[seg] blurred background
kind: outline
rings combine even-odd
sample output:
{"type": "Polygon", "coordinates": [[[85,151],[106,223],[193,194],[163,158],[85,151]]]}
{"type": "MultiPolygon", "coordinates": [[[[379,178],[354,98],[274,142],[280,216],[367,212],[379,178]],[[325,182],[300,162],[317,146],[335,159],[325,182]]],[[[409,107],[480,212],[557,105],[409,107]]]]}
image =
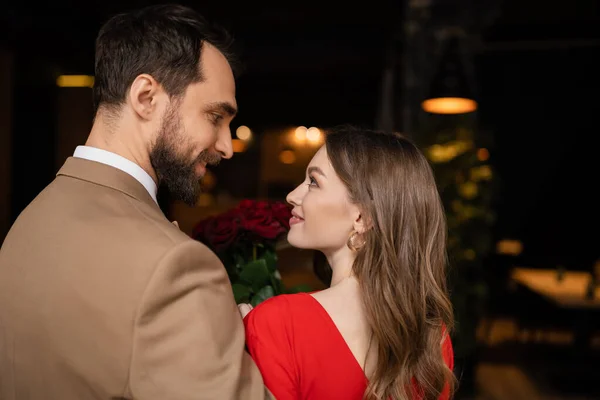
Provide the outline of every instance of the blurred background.
{"type": "MultiPolygon", "coordinates": [[[[458,399],[600,399],[600,212],[597,191],[600,182],[597,143],[599,103],[600,3],[596,0],[550,1],[534,0],[373,0],[359,3],[305,0],[294,2],[183,2],[233,31],[245,68],[238,80],[237,98],[240,111],[232,126],[236,156],[210,171],[204,181],[205,191],[195,208],[172,201],[162,188],[159,201],[167,216],[189,234],[201,219],[229,208],[245,198],[281,199],[304,178],[304,168],[323,141],[322,131],[341,122],[405,132],[417,141],[433,165],[447,212],[450,232],[451,286],[458,327],[453,337],[459,382],[458,399]]],[[[148,1],[54,1],[44,5],[8,0],[0,15],[0,240],[25,206],[52,180],[63,162],[88,135],[93,116],[92,96],[95,35],[103,22],[113,14],[153,3],[148,1]]],[[[327,286],[327,272],[317,254],[283,247],[280,252],[281,275],[286,284],[307,284],[316,289],[327,286]]]]}

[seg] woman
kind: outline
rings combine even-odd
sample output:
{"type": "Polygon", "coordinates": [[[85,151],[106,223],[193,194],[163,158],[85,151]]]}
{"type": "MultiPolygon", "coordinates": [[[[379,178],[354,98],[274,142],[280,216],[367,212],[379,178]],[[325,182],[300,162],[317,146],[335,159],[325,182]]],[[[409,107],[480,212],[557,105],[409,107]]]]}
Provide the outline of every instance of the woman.
{"type": "MultiPolygon", "coordinates": [[[[444,213],[432,171],[426,159],[413,143],[399,134],[377,132],[346,126],[327,133],[324,145],[316,154],[307,168],[305,181],[287,196],[287,200],[293,207],[288,240],[294,247],[322,251],[333,270],[330,288],[314,293],[277,296],[262,303],[245,316],[247,347],[262,373],[266,385],[277,399],[448,399],[454,386],[452,346],[448,335],[453,323],[453,314],[446,287],[446,226],[444,213]]],[[[244,316],[252,307],[243,304],[240,308],[244,316]]]]}

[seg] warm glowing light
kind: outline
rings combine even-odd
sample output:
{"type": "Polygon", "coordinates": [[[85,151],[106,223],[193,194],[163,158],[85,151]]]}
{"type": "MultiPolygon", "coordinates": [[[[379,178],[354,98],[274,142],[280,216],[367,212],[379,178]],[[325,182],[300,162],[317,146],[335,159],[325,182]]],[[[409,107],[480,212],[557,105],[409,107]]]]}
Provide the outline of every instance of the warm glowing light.
{"type": "Polygon", "coordinates": [[[488,165],[482,165],[480,166],[471,168],[470,173],[471,180],[476,181],[474,182],[485,180],[489,180],[492,178],[493,174],[491,167],[488,165]]]}
{"type": "Polygon", "coordinates": [[[473,142],[465,140],[457,140],[459,141],[454,141],[443,144],[437,144],[433,145],[426,150],[427,157],[434,163],[442,163],[450,161],[455,158],[463,154],[469,150],[473,147],[473,142]]]}
{"type": "Polygon", "coordinates": [[[521,241],[517,240],[507,239],[498,241],[496,245],[496,250],[498,254],[500,254],[516,256],[521,254],[523,250],[523,245],[521,241]]]}
{"type": "Polygon", "coordinates": [[[294,152],[291,150],[283,150],[279,155],[279,160],[284,164],[292,164],[296,161],[296,157],[294,152]]]}
{"type": "Polygon", "coordinates": [[[316,143],[321,139],[321,132],[318,128],[314,127],[312,127],[307,130],[306,134],[306,138],[311,142],[316,143]]]}
{"type": "Polygon", "coordinates": [[[469,260],[470,261],[474,260],[476,257],[476,251],[475,253],[474,249],[467,249],[466,251],[465,249],[464,255],[465,259],[469,260]]]}
{"type": "Polygon", "coordinates": [[[246,143],[243,141],[239,139],[232,139],[232,146],[233,152],[238,153],[244,152],[246,149],[246,143]]]}
{"type": "Polygon", "coordinates": [[[92,88],[94,84],[94,76],[82,75],[62,75],[57,78],[56,82],[57,86],[62,87],[87,87],[92,88]]]}
{"type": "Polygon", "coordinates": [[[444,97],[440,98],[434,98],[426,100],[422,103],[422,108],[427,112],[437,114],[462,114],[472,112],[476,110],[478,106],[474,100],[465,98],[455,97],[444,97]]]}
{"type": "Polygon", "coordinates": [[[243,141],[247,141],[251,138],[252,134],[251,129],[246,126],[242,125],[237,128],[236,133],[237,138],[243,141]]]}
{"type": "Polygon", "coordinates": [[[486,161],[488,160],[490,156],[489,151],[485,148],[481,148],[477,150],[477,157],[479,161],[486,161]]]}
{"type": "Polygon", "coordinates": [[[209,191],[213,189],[215,187],[216,183],[216,176],[209,170],[207,170],[204,176],[203,176],[201,184],[202,184],[202,189],[205,191],[209,191]]]}
{"type": "Polygon", "coordinates": [[[469,181],[462,184],[458,187],[458,190],[461,196],[466,199],[472,199],[476,197],[478,193],[478,187],[476,183],[469,181]]]}
{"type": "Polygon", "coordinates": [[[296,140],[300,141],[304,141],[306,139],[307,135],[307,128],[303,126],[300,126],[296,128],[294,133],[296,140]]]}
{"type": "Polygon", "coordinates": [[[211,205],[214,201],[214,199],[212,195],[208,193],[201,193],[196,204],[201,207],[207,207],[211,205]]]}

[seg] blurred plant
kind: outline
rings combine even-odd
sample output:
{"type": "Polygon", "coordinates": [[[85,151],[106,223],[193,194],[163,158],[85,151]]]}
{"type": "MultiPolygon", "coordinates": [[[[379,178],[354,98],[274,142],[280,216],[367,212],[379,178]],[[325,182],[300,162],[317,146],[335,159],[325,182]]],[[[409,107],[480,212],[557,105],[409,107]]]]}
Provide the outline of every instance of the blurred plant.
{"type": "Polygon", "coordinates": [[[484,310],[488,294],[483,272],[483,261],[489,254],[492,248],[492,228],[495,221],[495,215],[492,209],[496,191],[497,177],[490,162],[491,137],[482,132],[474,133],[475,117],[472,115],[463,115],[453,118],[442,118],[430,117],[429,131],[425,129],[418,141],[431,163],[445,209],[448,226],[448,252],[450,263],[449,283],[455,315],[456,327],[453,339],[456,354],[460,357],[467,357],[473,354],[477,346],[476,329],[484,310]]]}

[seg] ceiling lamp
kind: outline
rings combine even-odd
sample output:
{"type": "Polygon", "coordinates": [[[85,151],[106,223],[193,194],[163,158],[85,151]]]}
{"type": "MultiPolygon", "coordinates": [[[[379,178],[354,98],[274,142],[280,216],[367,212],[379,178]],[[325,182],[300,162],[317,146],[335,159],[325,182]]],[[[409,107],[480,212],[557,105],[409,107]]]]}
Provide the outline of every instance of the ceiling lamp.
{"type": "Polygon", "coordinates": [[[462,49],[459,36],[455,35],[449,39],[445,40],[446,48],[441,60],[440,67],[434,76],[430,90],[430,95],[423,101],[421,105],[424,111],[435,114],[463,114],[477,111],[478,105],[471,90],[470,79],[470,72],[468,69],[468,64],[464,61],[466,57],[462,49]]]}

